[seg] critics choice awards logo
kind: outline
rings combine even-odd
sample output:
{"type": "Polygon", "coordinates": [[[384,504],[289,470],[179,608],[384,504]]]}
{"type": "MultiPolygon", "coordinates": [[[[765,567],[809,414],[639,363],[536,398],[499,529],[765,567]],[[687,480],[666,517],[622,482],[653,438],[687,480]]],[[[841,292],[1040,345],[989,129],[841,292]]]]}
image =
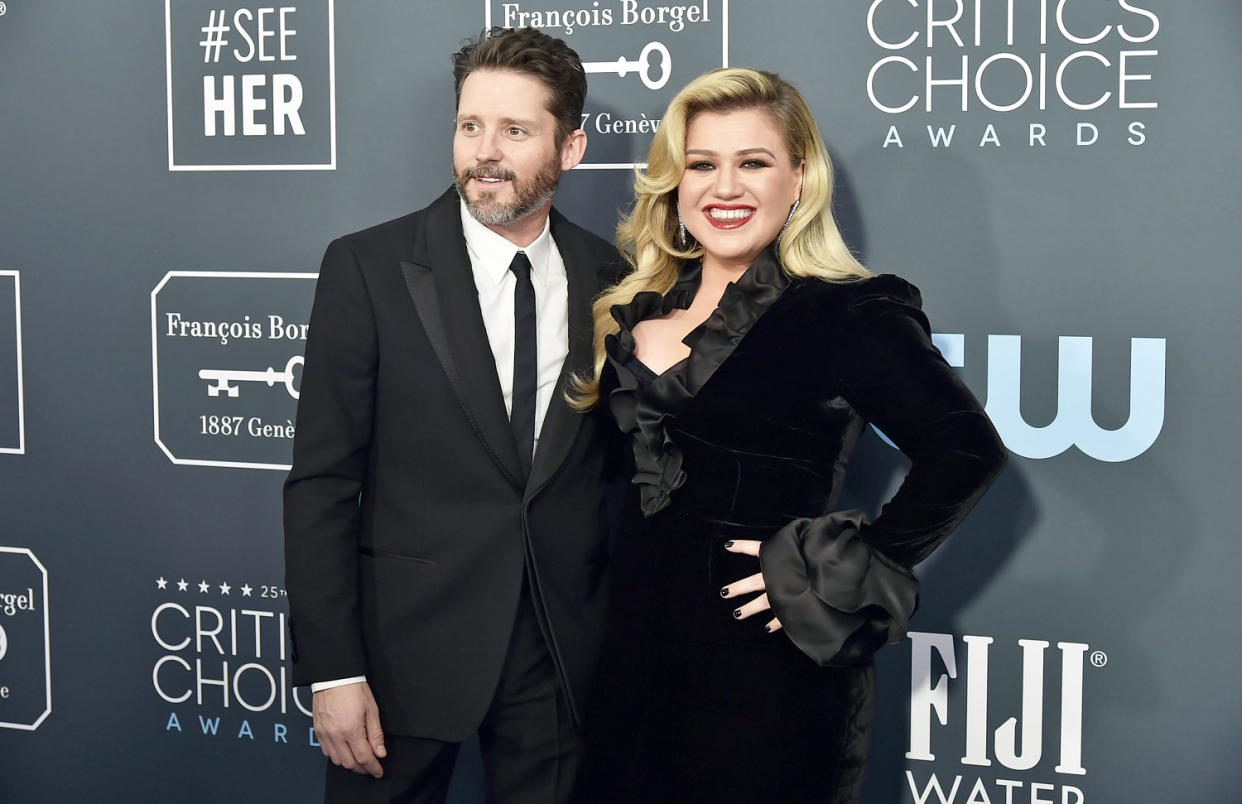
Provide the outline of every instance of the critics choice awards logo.
{"type": "Polygon", "coordinates": [[[987,636],[910,632],[911,670],[909,735],[906,778],[910,800],[919,804],[981,804],[1027,802],[1034,804],[1086,804],[1087,794],[1083,739],[1084,679],[1108,665],[1108,655],[1084,643],[1030,639],[1002,640],[987,636]]]}
{"type": "Polygon", "coordinates": [[[284,588],[255,579],[164,575],[154,581],[149,629],[153,651],[151,678],[153,693],[169,707],[159,726],[166,734],[244,740],[319,747],[311,723],[311,697],[309,689],[292,687],[288,667],[287,611],[284,588]]]}
{"type": "Polygon", "coordinates": [[[334,0],[306,0],[295,5],[224,4],[213,0],[166,0],[168,150],[170,170],[304,170],[335,169],[334,0]]]}
{"type": "Polygon", "coordinates": [[[578,0],[570,3],[549,1],[505,2],[487,0],[484,26],[533,27],[565,40],[582,58],[589,86],[582,123],[591,143],[582,169],[605,168],[631,169],[642,164],[665,107],[679,89],[704,71],[728,64],[728,0],[702,0],[683,4],[653,3],[642,0],[578,0]]]}
{"type": "Polygon", "coordinates": [[[37,729],[49,715],[52,708],[49,642],[48,591],[48,577],[46,569],[28,548],[0,547],[0,728],[30,731],[37,729]]]}
{"type": "Polygon", "coordinates": [[[1086,147],[1107,143],[1135,147],[1147,143],[1147,116],[1158,110],[1160,54],[1157,45],[1161,22],[1148,0],[1034,0],[1024,3],[953,0],[870,0],[863,25],[877,55],[866,76],[865,91],[871,106],[885,117],[884,149],[1018,146],[1023,148],[1086,147]]]}
{"type": "Polygon", "coordinates": [[[11,270],[0,270],[0,453],[11,453],[20,454],[24,452],[24,410],[22,364],[20,280],[19,272],[11,270]]]}
{"type": "Polygon", "coordinates": [[[288,273],[169,272],[151,293],[154,414],[154,441],[174,463],[285,470],[289,468],[304,349],[316,274],[288,273]]]}

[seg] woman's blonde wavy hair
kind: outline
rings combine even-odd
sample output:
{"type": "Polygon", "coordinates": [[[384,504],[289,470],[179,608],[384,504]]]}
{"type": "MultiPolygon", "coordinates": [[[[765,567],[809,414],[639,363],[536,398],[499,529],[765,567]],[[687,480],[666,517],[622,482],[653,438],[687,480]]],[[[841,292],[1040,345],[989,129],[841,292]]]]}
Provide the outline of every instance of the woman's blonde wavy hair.
{"type": "Polygon", "coordinates": [[[613,306],[627,304],[641,291],[669,292],[676,283],[682,261],[701,258],[705,251],[691,237],[686,247],[678,245],[677,191],[685,169],[685,139],[689,123],[697,113],[760,109],[768,113],[781,131],[794,164],[805,163],[800,203],[779,240],[779,259],[785,272],[794,277],[812,277],[830,281],[852,281],[870,276],[843,241],[832,213],[833,171],[829,155],[808,106],[798,90],[774,73],[748,68],[718,68],[695,79],[673,98],[654,136],[645,172],[636,172],[635,201],[631,212],[622,218],[617,229],[618,250],[634,270],[598,297],[593,306],[595,362],[592,377],[574,377],[569,397],[572,405],[581,410],[589,409],[599,400],[599,377],[605,361],[604,339],[620,329],[610,313],[613,306]]]}

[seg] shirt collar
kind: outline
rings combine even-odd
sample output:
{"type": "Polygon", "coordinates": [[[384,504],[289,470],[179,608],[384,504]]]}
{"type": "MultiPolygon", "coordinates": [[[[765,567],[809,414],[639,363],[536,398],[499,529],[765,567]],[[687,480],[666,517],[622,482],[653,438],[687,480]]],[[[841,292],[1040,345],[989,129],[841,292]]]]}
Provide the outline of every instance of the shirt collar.
{"type": "Polygon", "coordinates": [[[476,272],[492,283],[499,284],[504,278],[517,251],[524,251],[532,265],[532,277],[542,283],[546,283],[549,269],[548,265],[553,245],[550,229],[550,216],[546,219],[542,232],[530,245],[521,248],[477,221],[470,213],[464,200],[460,200],[460,213],[464,237],[472,260],[476,266],[476,272]]]}

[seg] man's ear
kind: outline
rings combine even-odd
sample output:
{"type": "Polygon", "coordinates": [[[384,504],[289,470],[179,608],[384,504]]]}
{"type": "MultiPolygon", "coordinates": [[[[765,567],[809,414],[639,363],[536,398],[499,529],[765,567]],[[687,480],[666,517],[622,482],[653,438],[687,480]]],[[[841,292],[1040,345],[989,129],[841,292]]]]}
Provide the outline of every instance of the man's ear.
{"type": "Polygon", "coordinates": [[[567,136],[561,148],[561,165],[562,171],[571,170],[581,162],[584,156],[587,144],[587,134],[581,129],[577,129],[567,136]]]}

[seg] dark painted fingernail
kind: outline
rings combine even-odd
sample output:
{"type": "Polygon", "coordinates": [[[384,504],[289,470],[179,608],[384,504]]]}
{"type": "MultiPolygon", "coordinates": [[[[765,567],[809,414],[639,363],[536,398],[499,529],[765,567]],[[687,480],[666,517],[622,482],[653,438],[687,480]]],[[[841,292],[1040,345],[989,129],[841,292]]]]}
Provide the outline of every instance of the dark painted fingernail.
{"type": "Polygon", "coordinates": [[[727,548],[731,548],[734,544],[732,540],[724,542],[724,547],[727,548]]]}
{"type": "Polygon", "coordinates": [[[764,628],[765,632],[769,632],[770,633],[772,629],[770,625],[765,625],[764,628]]]}
{"type": "Polygon", "coordinates": [[[738,618],[740,619],[742,613],[741,613],[740,609],[735,609],[732,613],[734,618],[738,618]]]}
{"type": "Polygon", "coordinates": [[[729,590],[728,587],[727,587],[720,589],[720,595],[727,598],[729,594],[729,590]]]}

